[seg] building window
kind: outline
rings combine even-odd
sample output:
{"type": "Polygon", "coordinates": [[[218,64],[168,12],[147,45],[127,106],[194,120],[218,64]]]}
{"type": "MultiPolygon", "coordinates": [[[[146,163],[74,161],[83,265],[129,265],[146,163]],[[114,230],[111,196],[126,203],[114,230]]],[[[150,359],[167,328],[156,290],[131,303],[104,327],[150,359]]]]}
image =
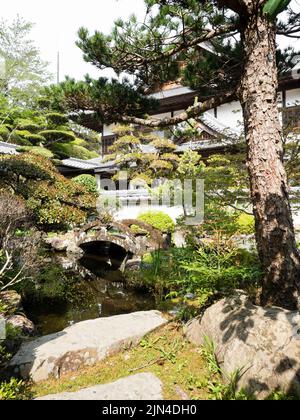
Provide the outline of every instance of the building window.
{"type": "Polygon", "coordinates": [[[116,136],[114,135],[111,135],[107,136],[103,136],[102,139],[102,155],[104,156],[110,154],[110,153],[109,149],[111,145],[112,146],[116,139],[116,136]]]}

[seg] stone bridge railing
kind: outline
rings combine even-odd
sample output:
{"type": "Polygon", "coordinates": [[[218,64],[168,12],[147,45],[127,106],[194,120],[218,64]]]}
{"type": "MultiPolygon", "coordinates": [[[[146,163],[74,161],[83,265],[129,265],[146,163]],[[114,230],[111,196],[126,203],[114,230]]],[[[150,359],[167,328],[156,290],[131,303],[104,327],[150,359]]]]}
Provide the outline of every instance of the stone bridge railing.
{"type": "Polygon", "coordinates": [[[96,221],[88,224],[75,233],[75,240],[77,247],[82,248],[89,243],[104,242],[108,242],[116,245],[122,248],[127,252],[137,256],[141,256],[147,252],[155,250],[155,249],[164,248],[164,239],[160,231],[143,222],[129,219],[121,222],[112,222],[109,226],[105,226],[96,221]],[[134,225],[139,227],[145,234],[135,233],[130,229],[134,225]]]}

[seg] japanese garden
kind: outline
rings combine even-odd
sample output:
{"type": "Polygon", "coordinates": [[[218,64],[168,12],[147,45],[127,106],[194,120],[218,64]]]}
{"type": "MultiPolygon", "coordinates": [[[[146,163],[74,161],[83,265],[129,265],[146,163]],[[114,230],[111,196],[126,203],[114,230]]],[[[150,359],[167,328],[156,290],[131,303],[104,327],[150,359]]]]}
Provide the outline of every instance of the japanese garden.
{"type": "Polygon", "coordinates": [[[296,0],[116,0],[106,7],[97,0],[87,0],[89,7],[70,15],[62,25],[64,46],[71,54],[57,50],[45,25],[46,11],[33,12],[35,0],[28,0],[27,16],[22,16],[21,0],[14,0],[0,16],[0,400],[194,401],[199,400],[299,400],[300,394],[300,5],[296,0]],[[93,14],[99,16],[99,25],[95,29],[91,23],[93,14]],[[41,33],[48,43],[42,46],[41,33]]]}

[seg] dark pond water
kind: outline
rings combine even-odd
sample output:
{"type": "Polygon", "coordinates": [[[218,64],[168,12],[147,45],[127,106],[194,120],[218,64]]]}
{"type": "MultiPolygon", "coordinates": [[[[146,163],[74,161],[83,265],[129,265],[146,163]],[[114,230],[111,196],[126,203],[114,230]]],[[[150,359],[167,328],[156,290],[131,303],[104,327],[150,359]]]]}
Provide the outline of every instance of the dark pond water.
{"type": "Polygon", "coordinates": [[[104,258],[93,255],[86,255],[79,261],[72,261],[67,256],[59,255],[52,255],[48,260],[48,270],[53,271],[51,278],[46,280],[40,297],[38,299],[39,290],[24,299],[24,308],[27,315],[35,324],[39,335],[46,335],[60,331],[74,323],[97,318],[129,313],[137,311],[155,309],[155,301],[153,296],[144,292],[127,288],[122,273],[118,270],[113,270],[110,263],[104,258]],[[58,273],[63,272],[63,277],[58,273]]]}

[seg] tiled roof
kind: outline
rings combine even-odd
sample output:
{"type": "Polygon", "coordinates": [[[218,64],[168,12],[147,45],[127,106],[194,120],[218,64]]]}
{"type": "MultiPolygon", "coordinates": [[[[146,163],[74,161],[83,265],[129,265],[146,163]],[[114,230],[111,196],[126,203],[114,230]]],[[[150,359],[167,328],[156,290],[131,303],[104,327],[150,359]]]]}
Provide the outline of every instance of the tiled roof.
{"type": "Polygon", "coordinates": [[[177,147],[177,152],[184,152],[190,150],[206,150],[218,148],[226,146],[229,143],[222,142],[210,141],[204,140],[206,141],[196,141],[185,143],[177,147]]]}
{"type": "MultiPolygon", "coordinates": [[[[231,139],[236,139],[240,137],[241,133],[237,129],[227,127],[209,113],[205,113],[201,118],[202,123],[216,133],[223,134],[221,135],[227,139],[222,140],[200,141],[190,142],[177,146],[177,152],[183,152],[189,150],[207,150],[226,146],[231,139]]],[[[103,163],[103,158],[99,157],[94,159],[86,160],[71,158],[62,161],[62,164],[67,167],[85,170],[94,170],[98,172],[115,169],[118,168],[114,161],[111,161],[103,163]]],[[[141,145],[140,148],[143,153],[155,153],[156,149],[151,145],[141,145]]]]}
{"type": "Polygon", "coordinates": [[[91,162],[87,160],[83,160],[74,158],[70,158],[62,161],[62,165],[71,168],[87,170],[92,170],[97,168],[98,166],[98,164],[91,162]]]}
{"type": "Polygon", "coordinates": [[[229,127],[224,124],[218,119],[213,116],[209,113],[208,112],[203,114],[200,118],[201,121],[211,129],[216,132],[220,134],[230,138],[235,139],[240,137],[242,133],[242,130],[239,130],[232,127],[229,127]]]}
{"type": "Polygon", "coordinates": [[[0,142],[0,154],[18,155],[17,149],[20,147],[17,145],[4,142],[0,142]]]}

